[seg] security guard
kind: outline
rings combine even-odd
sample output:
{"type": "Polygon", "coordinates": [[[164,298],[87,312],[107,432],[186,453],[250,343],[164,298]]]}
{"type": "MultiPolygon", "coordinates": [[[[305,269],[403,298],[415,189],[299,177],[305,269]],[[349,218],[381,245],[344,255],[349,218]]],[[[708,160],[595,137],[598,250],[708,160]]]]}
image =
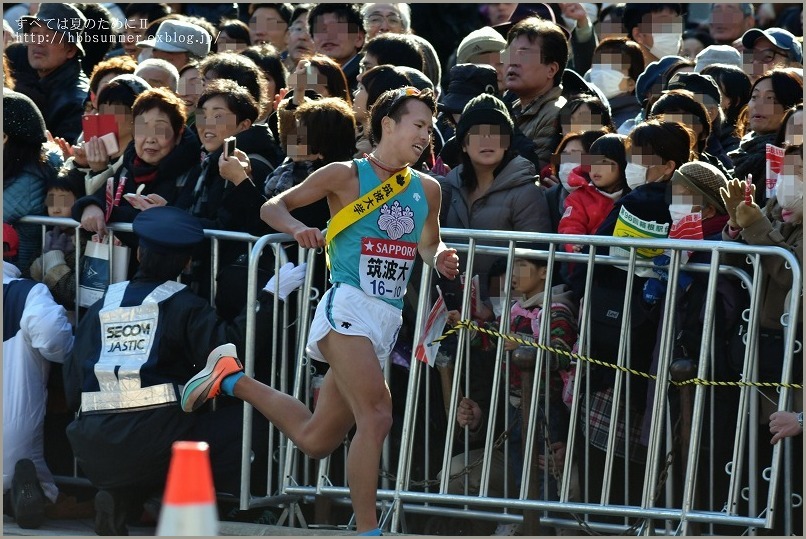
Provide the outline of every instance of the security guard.
{"type": "MultiPolygon", "coordinates": [[[[80,413],[66,431],[79,465],[96,488],[96,532],[100,535],[126,535],[126,517],[142,515],[142,502],[151,496],[161,495],[167,475],[173,441],[179,440],[200,440],[209,442],[216,490],[237,493],[240,461],[241,421],[232,414],[239,414],[242,406],[226,406],[201,414],[184,414],[177,401],[183,384],[204,366],[209,355],[243,356],[246,315],[245,310],[230,323],[219,318],[211,305],[175,280],[189,262],[192,249],[204,239],[203,229],[198,219],[177,208],[165,206],[142,211],[133,222],[133,230],[140,240],[138,251],[139,269],[133,280],[110,285],[104,297],[90,308],[77,328],[73,355],[65,365],[65,388],[69,406],[80,413]]],[[[270,327],[272,310],[268,303],[258,311],[257,327],[270,327]]],[[[301,266],[293,275],[301,284],[304,270],[301,266]]],[[[258,330],[258,339],[271,333],[258,330]]],[[[261,293],[261,302],[271,297],[261,293]]]]}

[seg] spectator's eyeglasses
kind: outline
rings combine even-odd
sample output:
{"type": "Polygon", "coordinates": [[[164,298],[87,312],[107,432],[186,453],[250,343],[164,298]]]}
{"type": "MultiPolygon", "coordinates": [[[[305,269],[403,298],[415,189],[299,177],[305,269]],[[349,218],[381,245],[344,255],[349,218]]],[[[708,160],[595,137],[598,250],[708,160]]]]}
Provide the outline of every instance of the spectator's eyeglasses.
{"type": "Polygon", "coordinates": [[[402,20],[399,16],[395,14],[391,14],[386,16],[375,13],[377,14],[372,14],[365,18],[366,23],[371,26],[380,26],[385,20],[389,27],[398,28],[402,27],[402,20]]]}
{"type": "Polygon", "coordinates": [[[753,50],[752,53],[746,51],[744,55],[746,63],[755,63],[768,64],[773,62],[776,56],[782,56],[786,57],[788,55],[773,49],[764,49],[760,50],[753,50]]]}

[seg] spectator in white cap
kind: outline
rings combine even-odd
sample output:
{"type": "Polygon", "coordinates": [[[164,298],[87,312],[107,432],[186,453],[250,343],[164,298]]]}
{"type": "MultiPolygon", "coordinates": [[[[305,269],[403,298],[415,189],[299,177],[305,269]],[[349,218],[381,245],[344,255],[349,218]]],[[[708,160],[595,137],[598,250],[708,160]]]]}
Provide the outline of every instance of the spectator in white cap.
{"type": "Polygon", "coordinates": [[[715,64],[721,64],[732,65],[743,69],[742,57],[738,50],[729,45],[711,45],[702,50],[695,58],[695,62],[694,72],[700,73],[706,67],[715,64]]]}
{"type": "Polygon", "coordinates": [[[187,22],[169,19],[164,21],[160,24],[154,37],[137,43],[138,48],[152,47],[152,57],[168,61],[179,70],[192,59],[201,60],[210,52],[212,36],[200,26],[187,22]]]}
{"type": "Polygon", "coordinates": [[[712,3],[711,8],[709,32],[711,36],[717,44],[729,45],[738,39],[755,25],[754,10],[753,4],[749,3],[712,3]]]}
{"type": "Polygon", "coordinates": [[[498,83],[498,92],[502,93],[505,89],[504,78],[504,65],[501,58],[501,53],[506,47],[506,41],[499,32],[488,26],[486,26],[472,32],[463,38],[458,47],[456,57],[456,64],[485,64],[496,68],[498,83]]]}

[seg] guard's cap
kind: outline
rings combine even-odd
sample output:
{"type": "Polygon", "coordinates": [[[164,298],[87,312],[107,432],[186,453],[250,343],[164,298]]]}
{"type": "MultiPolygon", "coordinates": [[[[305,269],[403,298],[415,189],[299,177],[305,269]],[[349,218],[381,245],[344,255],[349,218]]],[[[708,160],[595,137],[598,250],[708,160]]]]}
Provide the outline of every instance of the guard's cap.
{"type": "Polygon", "coordinates": [[[143,211],[133,220],[133,230],[140,239],[140,246],[161,254],[191,253],[194,247],[204,240],[204,233],[201,221],[196,217],[176,207],[170,206],[160,206],[143,211]]]}

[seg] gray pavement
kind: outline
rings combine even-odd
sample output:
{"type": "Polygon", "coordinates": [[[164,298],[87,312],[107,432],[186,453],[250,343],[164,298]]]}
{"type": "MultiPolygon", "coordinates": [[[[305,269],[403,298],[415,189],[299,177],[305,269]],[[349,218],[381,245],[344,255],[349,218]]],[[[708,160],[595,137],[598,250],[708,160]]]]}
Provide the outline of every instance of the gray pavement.
{"type": "MultiPolygon", "coordinates": [[[[354,532],[319,528],[308,529],[224,521],[219,523],[219,536],[320,536],[355,535],[354,532]]],[[[64,520],[48,520],[40,529],[21,529],[12,518],[4,515],[3,530],[3,536],[94,536],[94,525],[92,519],[64,520]]],[[[154,536],[156,531],[155,527],[137,527],[129,526],[129,536],[154,536]]]]}
{"type": "MultiPolygon", "coordinates": [[[[350,532],[341,530],[307,529],[234,522],[219,522],[219,535],[224,536],[319,536],[342,535],[355,535],[350,532]]],[[[22,529],[11,519],[5,518],[3,528],[3,536],[95,536],[92,520],[74,520],[50,521],[38,529],[22,529]]],[[[129,536],[155,536],[156,528],[152,527],[137,527],[129,526],[129,536]]]]}

